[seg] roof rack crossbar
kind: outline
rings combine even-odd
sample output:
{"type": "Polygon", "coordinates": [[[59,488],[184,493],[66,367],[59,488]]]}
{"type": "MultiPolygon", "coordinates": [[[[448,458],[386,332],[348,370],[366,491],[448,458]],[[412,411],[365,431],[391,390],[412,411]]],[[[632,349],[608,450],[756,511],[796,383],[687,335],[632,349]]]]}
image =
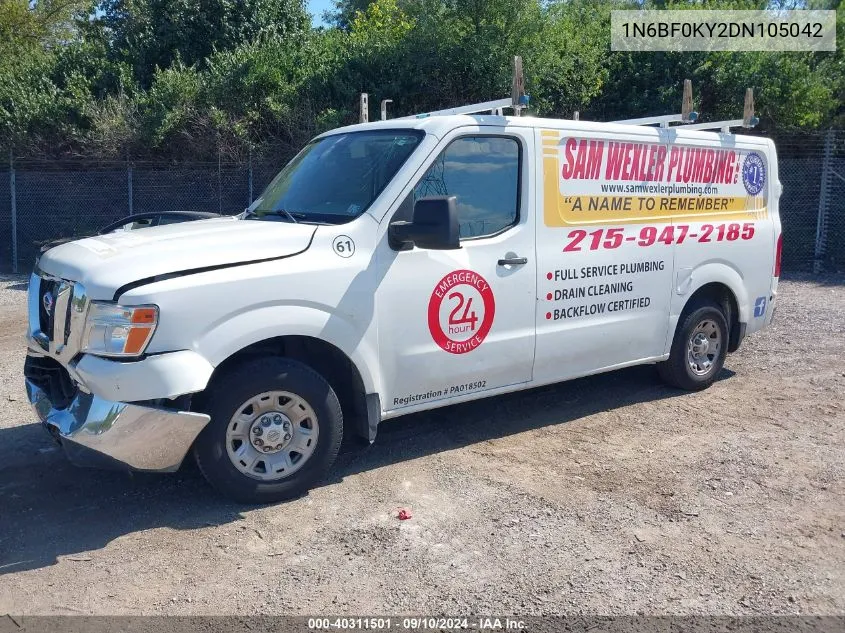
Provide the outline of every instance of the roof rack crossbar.
{"type": "MultiPolygon", "coordinates": [[[[718,129],[725,133],[729,132],[730,128],[739,127],[745,127],[743,119],[737,119],[733,120],[729,120],[691,124],[682,126],[684,130],[709,130],[718,129]]],[[[750,128],[754,126],[746,126],[750,128]]]]}
{"type": "Polygon", "coordinates": [[[673,114],[667,115],[612,121],[612,123],[628,125],[641,125],[645,126],[658,124],[662,127],[669,127],[669,123],[677,122],[679,123],[684,121],[683,114],[673,114]]]}
{"type": "Polygon", "coordinates": [[[441,116],[465,114],[475,114],[485,112],[495,112],[505,108],[513,107],[512,98],[501,99],[441,110],[401,117],[397,117],[398,120],[425,118],[432,116],[441,116]]]}

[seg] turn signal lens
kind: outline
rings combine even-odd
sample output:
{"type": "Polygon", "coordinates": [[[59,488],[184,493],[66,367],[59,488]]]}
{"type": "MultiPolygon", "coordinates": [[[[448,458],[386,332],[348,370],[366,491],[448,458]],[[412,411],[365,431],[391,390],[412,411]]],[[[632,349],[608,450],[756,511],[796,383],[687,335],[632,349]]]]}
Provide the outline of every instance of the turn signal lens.
{"type": "Polygon", "coordinates": [[[779,278],[781,271],[782,247],[783,237],[782,233],[777,237],[776,248],[776,253],[774,269],[773,276],[779,278]]]}
{"type": "Polygon", "coordinates": [[[133,309],[132,320],[131,318],[133,324],[155,324],[157,320],[158,310],[154,307],[138,307],[133,309]]]}
{"type": "Polygon", "coordinates": [[[96,301],[91,303],[87,317],[83,351],[96,355],[114,357],[134,357],[143,353],[152,337],[158,321],[158,307],[153,305],[135,306],[121,306],[116,304],[96,301]]]}

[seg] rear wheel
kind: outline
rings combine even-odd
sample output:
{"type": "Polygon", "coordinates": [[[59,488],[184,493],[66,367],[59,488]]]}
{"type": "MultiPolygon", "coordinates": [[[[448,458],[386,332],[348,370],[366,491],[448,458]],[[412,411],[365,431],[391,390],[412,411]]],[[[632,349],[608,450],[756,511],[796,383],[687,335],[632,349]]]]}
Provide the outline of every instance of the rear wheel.
{"type": "Polygon", "coordinates": [[[200,469],[208,481],[223,494],[238,501],[250,503],[268,503],[295,497],[305,492],[327,473],[336,458],[343,435],[343,417],[336,394],[327,381],[309,367],[294,360],[282,358],[265,358],[241,365],[216,380],[205,407],[212,418],[194,445],[194,453],[200,469]]]}
{"type": "Polygon", "coordinates": [[[703,300],[698,302],[682,316],[677,328],[668,361],[658,364],[658,370],[661,376],[668,384],[682,389],[694,391],[705,389],[713,383],[723,366],[727,351],[728,339],[728,329],[727,322],[721,308],[713,301],[703,300]]]}

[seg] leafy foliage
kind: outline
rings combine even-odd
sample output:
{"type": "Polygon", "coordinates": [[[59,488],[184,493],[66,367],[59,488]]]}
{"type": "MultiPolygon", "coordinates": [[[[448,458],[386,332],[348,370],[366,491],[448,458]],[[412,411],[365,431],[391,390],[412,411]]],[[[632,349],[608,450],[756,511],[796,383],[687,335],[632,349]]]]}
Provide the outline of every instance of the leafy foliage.
{"type": "Polygon", "coordinates": [[[92,13],[94,6],[93,0],[4,0],[0,5],[0,55],[15,53],[22,50],[31,50],[38,47],[49,49],[73,38],[76,33],[79,20],[92,13]]]}
{"type": "Polygon", "coordinates": [[[106,0],[100,25],[110,34],[114,54],[132,65],[137,79],[144,87],[149,84],[157,69],[166,69],[178,61],[189,66],[200,65],[215,51],[232,49],[263,33],[270,32],[283,35],[308,30],[308,17],[302,0],[106,0]]]}
{"type": "MultiPolygon", "coordinates": [[[[391,116],[502,97],[510,93],[512,56],[522,55],[533,110],[542,115],[569,116],[577,109],[585,119],[603,120],[677,111],[683,78],[693,79],[701,119],[735,118],[741,110],[744,88],[754,87],[762,128],[773,131],[844,123],[845,61],[841,47],[836,53],[613,53],[609,41],[610,10],[630,6],[625,0],[373,0],[340,0],[333,28],[310,29],[303,0],[106,0],[95,14],[93,0],[1,0],[0,15],[0,145],[13,145],[17,153],[81,153],[96,157],[211,158],[219,152],[235,157],[254,149],[286,155],[315,134],[357,120],[358,94],[367,91],[374,117],[381,99],[392,98],[391,116]]],[[[655,0],[655,4],[675,8],[761,6],[758,0],[688,2],[655,0]]],[[[844,41],[843,12],[839,12],[839,40],[844,41]]],[[[810,2],[824,6],[834,0],[810,2]]]]}

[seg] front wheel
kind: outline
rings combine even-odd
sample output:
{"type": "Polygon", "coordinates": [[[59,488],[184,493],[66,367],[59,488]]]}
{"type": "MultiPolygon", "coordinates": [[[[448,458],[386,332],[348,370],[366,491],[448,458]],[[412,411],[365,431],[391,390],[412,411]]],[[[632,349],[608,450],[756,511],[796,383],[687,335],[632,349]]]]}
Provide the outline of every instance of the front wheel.
{"type": "Polygon", "coordinates": [[[264,358],[238,366],[215,381],[207,401],[207,411],[212,418],[194,445],[195,458],[203,475],[220,492],[237,501],[249,503],[269,503],[300,496],[328,472],[337,455],[343,435],[343,417],[337,396],[326,380],[308,366],[287,358],[264,358]]]}
{"type": "Polygon", "coordinates": [[[723,367],[727,351],[728,337],[728,326],[724,315],[720,307],[712,301],[700,301],[682,317],[677,328],[668,360],[658,364],[658,370],[664,381],[671,385],[685,390],[696,391],[705,389],[712,384],[723,367]]]}

